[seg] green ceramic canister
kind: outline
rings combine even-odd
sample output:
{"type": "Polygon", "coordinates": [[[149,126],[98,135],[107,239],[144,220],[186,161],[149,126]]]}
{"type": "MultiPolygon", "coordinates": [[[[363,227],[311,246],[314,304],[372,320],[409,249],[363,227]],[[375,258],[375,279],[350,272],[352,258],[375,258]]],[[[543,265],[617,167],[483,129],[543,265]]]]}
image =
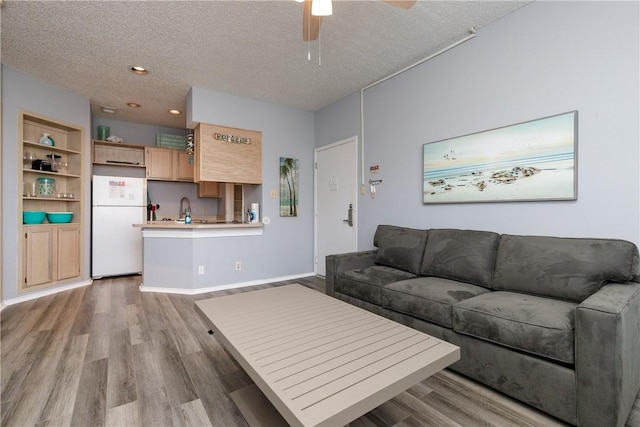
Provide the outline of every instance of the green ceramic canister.
{"type": "Polygon", "coordinates": [[[97,139],[100,140],[106,140],[110,135],[110,128],[109,126],[99,125],[97,128],[97,139]]]}

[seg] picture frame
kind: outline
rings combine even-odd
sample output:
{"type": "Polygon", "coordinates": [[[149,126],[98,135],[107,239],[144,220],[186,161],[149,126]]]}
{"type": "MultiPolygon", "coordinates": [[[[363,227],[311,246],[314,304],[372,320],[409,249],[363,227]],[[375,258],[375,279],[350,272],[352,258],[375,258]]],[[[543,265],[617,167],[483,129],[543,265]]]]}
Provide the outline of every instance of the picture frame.
{"type": "Polygon", "coordinates": [[[284,157],[280,157],[280,182],[279,184],[280,190],[279,211],[280,217],[298,217],[299,195],[299,159],[284,157]]]}
{"type": "Polygon", "coordinates": [[[564,113],[457,137],[423,144],[423,204],[534,201],[577,200],[577,153],[578,111],[564,113]]]}

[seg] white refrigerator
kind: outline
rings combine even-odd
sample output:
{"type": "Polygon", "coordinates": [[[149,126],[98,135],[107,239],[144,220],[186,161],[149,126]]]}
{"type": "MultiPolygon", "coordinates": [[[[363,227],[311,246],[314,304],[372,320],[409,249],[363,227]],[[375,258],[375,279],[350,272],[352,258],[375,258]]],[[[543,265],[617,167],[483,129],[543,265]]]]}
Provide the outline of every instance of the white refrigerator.
{"type": "Polygon", "coordinates": [[[132,225],[146,223],[146,206],[147,194],[146,179],[142,178],[103,176],[94,175],[92,182],[92,277],[97,278],[138,273],[142,272],[142,240],[141,229],[132,225]]]}

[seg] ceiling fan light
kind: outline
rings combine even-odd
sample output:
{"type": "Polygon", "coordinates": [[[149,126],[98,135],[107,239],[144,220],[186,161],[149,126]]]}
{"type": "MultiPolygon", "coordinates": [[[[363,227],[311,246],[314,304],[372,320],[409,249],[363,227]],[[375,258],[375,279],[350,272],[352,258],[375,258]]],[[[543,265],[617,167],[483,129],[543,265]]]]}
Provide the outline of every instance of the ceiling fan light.
{"type": "Polygon", "coordinates": [[[314,16],[328,16],[332,15],[332,0],[312,0],[311,14],[314,16]]]}

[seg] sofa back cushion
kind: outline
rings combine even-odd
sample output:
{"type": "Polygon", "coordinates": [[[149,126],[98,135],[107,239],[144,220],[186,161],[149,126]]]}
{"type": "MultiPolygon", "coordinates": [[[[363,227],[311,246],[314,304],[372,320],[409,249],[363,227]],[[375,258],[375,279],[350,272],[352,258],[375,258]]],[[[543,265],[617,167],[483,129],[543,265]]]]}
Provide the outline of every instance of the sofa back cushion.
{"type": "Polygon", "coordinates": [[[428,234],[428,230],[421,230],[389,225],[379,225],[374,236],[374,244],[378,249],[375,258],[375,263],[381,265],[387,266],[410,272],[417,275],[419,274],[428,234]]]}
{"type": "Polygon", "coordinates": [[[432,276],[455,280],[490,288],[493,281],[493,274],[496,256],[496,250],[500,237],[497,233],[482,231],[447,229],[430,229],[421,270],[422,276],[432,276]]]}
{"type": "Polygon", "coordinates": [[[570,301],[581,302],[597,291],[608,282],[622,282],[634,280],[638,270],[638,249],[633,243],[621,240],[502,235],[497,253],[494,290],[507,290],[562,299],[570,301]]]}

